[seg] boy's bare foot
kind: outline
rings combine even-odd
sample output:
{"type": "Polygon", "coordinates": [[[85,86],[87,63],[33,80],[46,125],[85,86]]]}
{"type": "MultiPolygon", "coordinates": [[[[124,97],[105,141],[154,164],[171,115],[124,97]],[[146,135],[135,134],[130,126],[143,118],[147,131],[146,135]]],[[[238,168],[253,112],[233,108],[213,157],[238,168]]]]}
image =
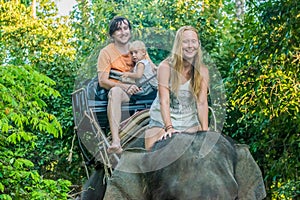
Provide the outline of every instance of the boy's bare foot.
{"type": "Polygon", "coordinates": [[[113,153],[120,154],[124,151],[123,150],[121,146],[120,145],[112,144],[112,145],[108,147],[107,152],[111,154],[113,153]]]}

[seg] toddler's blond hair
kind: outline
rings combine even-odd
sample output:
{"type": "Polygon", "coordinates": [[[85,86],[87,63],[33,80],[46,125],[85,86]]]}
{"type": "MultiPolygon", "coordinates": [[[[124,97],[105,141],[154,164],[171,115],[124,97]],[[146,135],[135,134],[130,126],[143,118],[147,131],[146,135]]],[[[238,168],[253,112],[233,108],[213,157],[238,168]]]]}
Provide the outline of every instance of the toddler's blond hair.
{"type": "Polygon", "coordinates": [[[131,44],[130,42],[129,49],[131,51],[135,49],[138,50],[145,50],[146,52],[146,47],[144,43],[142,41],[138,40],[135,40],[137,41],[133,41],[131,44]]]}

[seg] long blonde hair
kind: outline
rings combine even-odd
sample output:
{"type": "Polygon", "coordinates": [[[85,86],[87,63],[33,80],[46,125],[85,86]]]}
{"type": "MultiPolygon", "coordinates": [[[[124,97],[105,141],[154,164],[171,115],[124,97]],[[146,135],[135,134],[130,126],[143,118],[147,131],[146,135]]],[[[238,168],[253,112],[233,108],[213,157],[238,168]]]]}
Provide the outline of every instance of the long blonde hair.
{"type": "MultiPolygon", "coordinates": [[[[167,59],[172,70],[171,71],[171,91],[177,94],[180,86],[180,76],[183,71],[183,63],[184,65],[183,56],[182,46],[183,38],[183,32],[186,31],[191,30],[189,31],[194,31],[197,35],[199,38],[197,30],[194,27],[190,26],[183,26],[177,31],[174,42],[171,54],[168,59],[167,59]]],[[[201,67],[204,67],[204,64],[202,60],[202,54],[200,41],[198,39],[199,43],[199,47],[197,53],[194,58],[192,65],[191,85],[191,89],[196,98],[198,98],[200,93],[201,89],[202,76],[200,70],[201,67]]]]}

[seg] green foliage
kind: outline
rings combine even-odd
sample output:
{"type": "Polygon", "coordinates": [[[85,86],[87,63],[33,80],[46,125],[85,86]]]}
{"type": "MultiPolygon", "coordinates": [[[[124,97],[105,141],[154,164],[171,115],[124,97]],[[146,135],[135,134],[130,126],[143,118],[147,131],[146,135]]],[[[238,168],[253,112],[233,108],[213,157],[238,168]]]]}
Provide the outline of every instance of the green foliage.
{"type": "Polygon", "coordinates": [[[299,194],[300,193],[299,189],[300,183],[300,181],[288,180],[284,182],[280,179],[279,180],[273,181],[273,185],[270,187],[272,190],[272,199],[290,200],[293,197],[297,198],[295,194],[299,194]]]}
{"type": "Polygon", "coordinates": [[[57,91],[51,88],[55,83],[54,81],[32,69],[32,67],[25,65],[26,66],[0,65],[0,72],[3,76],[0,80],[0,192],[1,190],[0,199],[67,199],[67,193],[71,184],[69,181],[63,180],[54,181],[42,178],[34,168],[34,163],[27,159],[31,152],[34,152],[37,139],[37,133],[44,134],[50,134],[57,138],[62,135],[62,129],[60,124],[55,116],[45,111],[46,104],[43,98],[56,98],[60,95],[57,91]]]}
{"type": "MultiPolygon", "coordinates": [[[[69,25],[69,19],[66,17],[57,17],[58,11],[54,1],[42,0],[37,3],[36,10],[36,19],[32,16],[30,2],[26,1],[24,4],[14,1],[1,1],[0,6],[0,24],[1,28],[0,37],[0,63],[19,65],[29,64],[36,70],[52,79],[56,84],[51,86],[61,94],[58,98],[43,98],[44,103],[48,105],[45,109],[50,113],[55,116],[60,123],[62,128],[62,138],[57,139],[52,135],[36,134],[37,139],[35,143],[37,152],[29,155],[35,164],[35,168],[45,177],[49,177],[57,179],[61,176],[69,178],[66,171],[74,171],[72,173],[78,173],[78,165],[74,156],[74,167],[65,161],[68,156],[73,133],[73,123],[71,101],[70,97],[74,86],[74,77],[77,70],[77,65],[81,61],[76,59],[75,54],[74,41],[77,41],[74,37],[74,32],[69,25]],[[53,163],[56,163],[53,170],[48,170],[53,163]],[[53,174],[54,170],[59,170],[53,174]]],[[[76,182],[79,179],[75,178],[76,182]]]]}
{"type": "Polygon", "coordinates": [[[32,69],[30,66],[19,67],[15,66],[4,66],[2,65],[0,69],[2,76],[0,83],[1,94],[1,114],[0,129],[2,133],[6,133],[10,132],[10,136],[7,138],[8,142],[15,144],[23,139],[26,141],[31,141],[35,138],[25,132],[27,127],[30,126],[30,129],[34,129],[52,134],[56,137],[62,134],[62,131],[59,123],[54,115],[44,112],[43,108],[47,105],[41,98],[51,96],[56,97],[60,94],[49,86],[56,84],[52,80],[45,76],[40,74],[32,69]]]}
{"type": "Polygon", "coordinates": [[[14,1],[9,1],[6,3],[1,3],[0,9],[1,27],[0,48],[4,50],[0,54],[0,62],[2,63],[18,65],[29,64],[35,67],[35,69],[51,78],[57,83],[56,87],[62,95],[61,98],[54,100],[57,101],[54,114],[56,114],[62,110],[65,110],[59,118],[63,125],[63,129],[69,129],[72,124],[70,124],[71,118],[69,117],[71,113],[71,103],[69,97],[72,91],[73,83],[73,75],[76,70],[75,49],[73,46],[73,32],[68,26],[67,18],[57,18],[57,11],[54,2],[45,0],[39,3],[37,9],[37,17],[36,19],[31,16],[31,7],[26,7],[22,4],[15,3],[14,1]]]}
{"type": "MultiPolygon", "coordinates": [[[[30,64],[36,67],[42,71],[53,62],[56,62],[59,57],[65,57],[74,59],[75,50],[72,46],[70,41],[69,41],[73,34],[67,26],[66,23],[66,19],[57,18],[52,17],[57,13],[46,12],[51,8],[55,9],[53,2],[49,6],[49,3],[39,4],[40,7],[37,10],[37,20],[31,14],[31,7],[25,7],[25,5],[11,1],[8,2],[0,4],[1,32],[0,42],[2,51],[1,50],[0,58],[1,64],[6,63],[17,65],[30,64]]],[[[55,71],[55,68],[51,69],[55,71]]]]}
{"type": "MultiPolygon", "coordinates": [[[[73,134],[73,125],[71,99],[74,84],[82,84],[89,78],[96,75],[96,61],[100,49],[109,42],[108,35],[108,24],[114,15],[125,15],[133,24],[133,39],[142,39],[146,43],[151,59],[157,64],[168,55],[172,45],[175,31],[182,25],[191,25],[199,29],[202,46],[209,56],[209,64],[215,64],[224,79],[227,92],[228,112],[224,132],[239,141],[249,145],[264,174],[270,198],[290,199],[298,194],[299,182],[298,174],[299,164],[299,72],[300,49],[299,42],[299,2],[289,0],[257,1],[247,0],[247,11],[241,20],[236,19],[234,2],[228,0],[208,1],[179,1],[175,0],[143,2],[136,0],[108,1],[101,0],[81,1],[71,17],[73,22],[64,17],[56,17],[57,9],[53,1],[43,0],[37,4],[37,18],[31,15],[30,1],[0,1],[0,52],[1,74],[4,78],[0,82],[1,137],[0,170],[0,199],[66,199],[66,193],[70,183],[58,179],[64,177],[80,184],[82,174],[79,163],[80,155],[74,152],[72,165],[65,161],[73,134]],[[47,177],[57,181],[43,179],[47,177]]],[[[217,72],[211,71],[213,77],[217,72]]]]}
{"type": "Polygon", "coordinates": [[[278,185],[279,182],[283,188],[287,199],[295,196],[300,193],[294,190],[293,182],[299,186],[299,179],[297,175],[299,167],[300,117],[299,111],[300,105],[299,57],[300,53],[299,38],[299,26],[300,22],[299,3],[294,1],[279,1],[268,1],[255,5],[254,1],[249,3],[249,13],[245,16],[243,26],[241,27],[244,44],[238,50],[235,60],[232,62],[230,71],[226,80],[226,85],[228,89],[229,105],[231,121],[236,121],[238,125],[231,125],[227,121],[228,128],[227,132],[249,144],[259,164],[263,169],[267,185],[278,185]]]}

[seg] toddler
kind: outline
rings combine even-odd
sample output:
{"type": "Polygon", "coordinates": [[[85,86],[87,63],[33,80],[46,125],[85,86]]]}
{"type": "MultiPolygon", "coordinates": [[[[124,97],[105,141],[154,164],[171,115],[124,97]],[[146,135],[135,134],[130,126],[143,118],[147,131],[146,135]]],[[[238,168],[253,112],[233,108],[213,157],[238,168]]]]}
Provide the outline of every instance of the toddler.
{"type": "Polygon", "coordinates": [[[140,87],[141,91],[134,94],[144,96],[149,94],[154,90],[156,90],[157,86],[157,79],[153,69],[149,61],[146,57],[147,53],[145,45],[142,41],[136,40],[130,44],[129,50],[132,55],[132,60],[136,63],[133,72],[124,72],[122,76],[122,79],[130,78],[135,80],[136,86],[140,87]]]}

